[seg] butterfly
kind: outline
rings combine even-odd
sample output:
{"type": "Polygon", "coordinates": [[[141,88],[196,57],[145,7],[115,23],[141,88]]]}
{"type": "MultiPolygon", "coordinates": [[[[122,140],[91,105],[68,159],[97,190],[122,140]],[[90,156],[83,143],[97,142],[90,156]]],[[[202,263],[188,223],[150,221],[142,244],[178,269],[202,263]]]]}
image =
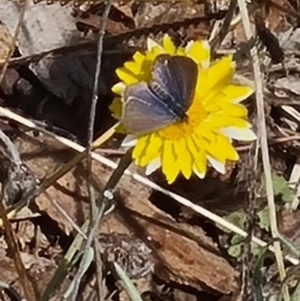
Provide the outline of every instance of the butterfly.
{"type": "Polygon", "coordinates": [[[154,60],[151,72],[152,77],[149,83],[141,82],[127,86],[123,95],[123,104],[121,120],[128,133],[135,135],[141,135],[158,130],[177,121],[183,121],[188,118],[186,112],[190,108],[195,92],[198,73],[198,65],[190,58],[182,56],[173,56],[166,54],[161,54],[154,60]]]}

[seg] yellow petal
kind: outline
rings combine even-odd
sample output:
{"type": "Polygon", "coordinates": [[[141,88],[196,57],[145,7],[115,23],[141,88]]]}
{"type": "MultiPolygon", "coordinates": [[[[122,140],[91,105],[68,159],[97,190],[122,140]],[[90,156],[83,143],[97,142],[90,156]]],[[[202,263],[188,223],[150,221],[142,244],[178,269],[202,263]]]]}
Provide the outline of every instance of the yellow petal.
{"type": "Polygon", "coordinates": [[[219,116],[220,115],[236,117],[245,117],[248,115],[248,111],[245,106],[236,104],[224,103],[225,104],[219,103],[220,107],[218,111],[215,111],[215,114],[219,116]]]}
{"type": "Polygon", "coordinates": [[[145,172],[146,175],[148,176],[158,169],[159,168],[161,167],[161,161],[160,157],[153,159],[147,166],[145,172]]]}
{"type": "Polygon", "coordinates": [[[200,64],[203,69],[207,69],[209,67],[210,61],[210,49],[209,45],[207,41],[192,41],[187,45],[186,50],[186,55],[191,58],[198,64],[200,64]]]}
{"type": "Polygon", "coordinates": [[[225,85],[229,84],[230,79],[231,80],[234,73],[234,68],[231,56],[226,56],[217,61],[210,66],[207,70],[207,80],[206,84],[211,88],[209,89],[222,89],[225,85]]]}
{"type": "Polygon", "coordinates": [[[124,63],[124,67],[128,70],[132,72],[135,76],[138,76],[141,70],[142,65],[137,63],[134,61],[128,61],[124,63]]]}
{"type": "Polygon", "coordinates": [[[121,134],[126,134],[126,130],[123,125],[124,124],[121,124],[115,128],[115,132],[121,134]]]}
{"type": "Polygon", "coordinates": [[[186,54],[186,51],[184,47],[178,47],[176,51],[176,55],[183,56],[187,55],[186,54]]]}
{"type": "Polygon", "coordinates": [[[113,101],[109,107],[109,108],[111,111],[113,116],[117,119],[119,119],[122,114],[122,103],[121,98],[117,97],[113,99],[113,101]]]}
{"type": "Polygon", "coordinates": [[[129,135],[131,134],[127,135],[126,136],[123,140],[121,144],[121,147],[123,147],[127,149],[135,146],[137,142],[138,139],[133,135],[129,135]]]}
{"type": "Polygon", "coordinates": [[[175,181],[176,178],[179,173],[179,168],[177,164],[176,165],[173,143],[173,141],[167,140],[164,143],[163,147],[162,160],[162,171],[165,175],[168,182],[170,184],[175,181]]]}
{"type": "Polygon", "coordinates": [[[219,149],[221,148],[217,147],[221,144],[219,143],[211,143],[210,145],[209,143],[206,149],[207,154],[209,155],[216,160],[220,162],[225,164],[226,158],[224,155],[223,149],[219,149]]]}
{"type": "MultiPolygon", "coordinates": [[[[208,103],[207,96],[208,94],[211,90],[211,86],[209,82],[208,70],[203,71],[199,70],[198,75],[196,87],[196,93],[199,98],[203,100],[204,105],[207,101],[208,103]]],[[[219,92],[218,90],[217,92],[219,92]]]]}
{"type": "Polygon", "coordinates": [[[137,63],[141,65],[143,64],[145,57],[143,54],[138,51],[133,55],[133,60],[137,63]]]}
{"type": "Polygon", "coordinates": [[[147,41],[147,49],[150,53],[153,49],[154,48],[161,48],[159,49],[163,50],[162,46],[157,43],[157,42],[150,38],[148,38],[147,41]]]}
{"type": "Polygon", "coordinates": [[[191,155],[193,158],[194,161],[198,156],[200,151],[200,147],[203,147],[203,145],[201,145],[201,141],[194,135],[192,135],[186,138],[186,140],[187,148],[191,154],[191,155]]]}
{"type": "Polygon", "coordinates": [[[135,161],[137,165],[144,166],[149,162],[146,162],[146,164],[144,159],[143,161],[144,165],[141,165],[141,162],[145,153],[148,143],[149,145],[150,136],[148,135],[146,135],[139,138],[136,145],[133,150],[132,157],[135,161]]]}
{"type": "Polygon", "coordinates": [[[196,128],[194,132],[194,136],[196,135],[198,136],[198,141],[202,141],[201,142],[198,142],[199,148],[203,146],[201,145],[206,142],[203,141],[204,140],[208,142],[215,141],[216,139],[216,134],[211,130],[214,129],[214,128],[210,122],[203,122],[203,123],[199,125],[197,129],[196,128]],[[199,138],[200,136],[201,138],[200,140],[199,138]]]}
{"type": "MultiPolygon", "coordinates": [[[[224,97],[224,94],[221,89],[217,88],[214,88],[210,87],[207,91],[205,95],[202,96],[203,100],[202,101],[203,106],[206,108],[206,106],[211,104],[218,103],[220,99],[224,97]]],[[[202,91],[203,94],[205,92],[203,88],[202,91]]]]}
{"type": "Polygon", "coordinates": [[[112,87],[112,91],[117,94],[122,95],[122,94],[124,91],[126,87],[126,85],[122,82],[120,82],[116,84],[112,87]]]}
{"type": "Polygon", "coordinates": [[[191,154],[188,149],[187,146],[185,138],[182,138],[174,142],[174,146],[177,162],[182,173],[186,179],[190,178],[192,173],[192,169],[193,163],[191,154]]]}
{"type": "Polygon", "coordinates": [[[230,127],[222,128],[220,131],[226,136],[232,139],[243,141],[253,141],[257,139],[257,137],[253,131],[249,128],[239,128],[232,126],[228,126],[230,127]]]}
{"type": "Polygon", "coordinates": [[[160,46],[161,47],[153,47],[151,50],[151,52],[149,52],[152,57],[152,59],[153,61],[155,57],[161,54],[162,54],[166,53],[164,49],[160,46]]]}
{"type": "Polygon", "coordinates": [[[208,145],[207,150],[208,154],[216,160],[222,163],[226,163],[226,160],[236,161],[240,158],[238,154],[232,145],[229,139],[225,137],[222,135],[218,135],[216,140],[210,144],[208,145]]]}
{"type": "Polygon", "coordinates": [[[226,127],[233,126],[240,128],[248,128],[251,126],[250,125],[246,120],[239,118],[224,116],[213,115],[208,117],[202,122],[211,129],[215,129],[222,128],[226,127]]]}
{"type": "Polygon", "coordinates": [[[252,89],[245,86],[240,87],[235,85],[232,89],[233,85],[225,84],[221,87],[210,88],[209,91],[205,92],[203,88],[202,87],[202,91],[200,93],[207,93],[201,98],[203,98],[202,103],[205,108],[205,110],[214,111],[214,109],[208,109],[210,106],[215,107],[215,105],[223,104],[226,103],[233,104],[237,104],[248,97],[253,93],[252,89]]]}
{"type": "Polygon", "coordinates": [[[165,34],[163,38],[163,47],[164,49],[167,54],[171,54],[171,55],[175,54],[175,52],[176,50],[174,45],[169,35],[167,34],[165,34]]]}
{"type": "Polygon", "coordinates": [[[145,166],[147,163],[160,156],[162,152],[162,145],[163,141],[156,133],[152,133],[154,134],[149,135],[149,139],[147,143],[147,145],[144,151],[144,154],[140,161],[142,166],[145,166]]]}
{"type": "Polygon", "coordinates": [[[127,85],[133,84],[139,81],[136,75],[134,74],[129,70],[123,67],[122,68],[118,68],[116,71],[118,77],[127,85]]]}
{"type": "Polygon", "coordinates": [[[223,95],[224,96],[220,97],[220,101],[225,102],[238,103],[244,100],[253,94],[254,90],[250,87],[246,86],[230,85],[232,84],[228,85],[227,85],[222,89],[223,95]]]}
{"type": "Polygon", "coordinates": [[[219,173],[224,174],[226,173],[225,164],[227,162],[220,161],[213,157],[209,155],[208,154],[207,158],[212,167],[219,172],[219,173]]]}
{"type": "Polygon", "coordinates": [[[187,144],[187,147],[193,158],[193,169],[197,174],[200,178],[203,178],[206,172],[206,166],[207,162],[205,149],[207,144],[207,142],[203,139],[198,138],[196,135],[192,135],[186,140],[187,144]]]}
{"type": "MultiPolygon", "coordinates": [[[[199,150],[201,151],[199,152],[197,157],[194,163],[195,167],[198,172],[199,175],[203,175],[203,178],[206,173],[207,169],[207,162],[206,153],[204,149],[205,148],[199,150]]],[[[200,177],[201,179],[201,176],[200,177]]]]}
{"type": "Polygon", "coordinates": [[[200,173],[200,172],[197,168],[195,164],[193,167],[193,170],[194,174],[197,174],[195,175],[201,179],[204,179],[206,174],[206,170],[204,173],[200,173]]]}
{"type": "Polygon", "coordinates": [[[224,137],[223,135],[219,135],[216,144],[216,148],[221,149],[223,154],[224,158],[228,160],[235,161],[239,160],[239,156],[237,152],[228,138],[224,137]]]}

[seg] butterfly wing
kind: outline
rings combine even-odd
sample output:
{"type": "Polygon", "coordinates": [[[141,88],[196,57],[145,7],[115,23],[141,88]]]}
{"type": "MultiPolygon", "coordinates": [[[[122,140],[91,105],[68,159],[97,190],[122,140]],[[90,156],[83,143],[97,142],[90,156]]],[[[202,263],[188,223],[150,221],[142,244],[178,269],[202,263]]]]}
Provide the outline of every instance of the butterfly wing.
{"type": "Polygon", "coordinates": [[[124,92],[123,99],[124,99],[123,106],[122,115],[121,119],[123,124],[128,132],[135,135],[140,135],[148,133],[159,129],[176,121],[176,117],[169,109],[166,103],[162,102],[156,95],[151,92],[147,84],[142,82],[127,87],[124,92]]]}
{"type": "Polygon", "coordinates": [[[195,90],[197,80],[198,70],[197,64],[190,58],[182,56],[172,56],[164,54],[158,56],[153,64],[152,75],[152,81],[148,84],[153,93],[163,102],[167,103],[169,108],[177,117],[177,119],[181,119],[185,117],[185,114],[191,104],[195,90]]]}

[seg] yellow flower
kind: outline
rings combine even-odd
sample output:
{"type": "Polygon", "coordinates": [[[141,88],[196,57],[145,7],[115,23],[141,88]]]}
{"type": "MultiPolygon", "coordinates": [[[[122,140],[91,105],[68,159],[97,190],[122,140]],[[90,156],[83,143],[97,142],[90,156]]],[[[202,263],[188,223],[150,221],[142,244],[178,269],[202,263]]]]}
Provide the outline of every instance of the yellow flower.
{"type": "Polygon", "coordinates": [[[149,38],[147,45],[148,51],[144,54],[137,52],[133,55],[133,60],[125,63],[123,67],[119,68],[116,72],[121,81],[111,88],[118,96],[112,104],[111,109],[116,117],[121,116],[122,104],[122,95],[127,86],[141,82],[148,82],[151,78],[151,67],[156,57],[161,54],[179,55],[191,58],[198,65],[198,74],[196,87],[191,106],[187,111],[188,120],[178,121],[153,132],[139,136],[128,135],[123,142],[125,147],[134,146],[132,158],[136,164],[146,168],[146,175],[161,167],[167,179],[168,183],[172,183],[181,172],[187,180],[194,173],[201,178],[205,176],[208,163],[220,173],[225,173],[225,165],[227,160],[236,161],[240,158],[232,145],[232,139],[247,141],[257,139],[251,128],[251,125],[246,121],[247,109],[239,103],[252,94],[253,90],[247,86],[235,85],[231,83],[235,70],[235,66],[230,55],[210,63],[210,48],[207,41],[190,41],[186,47],[175,48],[169,36],[165,34],[161,46],[149,38]]]}

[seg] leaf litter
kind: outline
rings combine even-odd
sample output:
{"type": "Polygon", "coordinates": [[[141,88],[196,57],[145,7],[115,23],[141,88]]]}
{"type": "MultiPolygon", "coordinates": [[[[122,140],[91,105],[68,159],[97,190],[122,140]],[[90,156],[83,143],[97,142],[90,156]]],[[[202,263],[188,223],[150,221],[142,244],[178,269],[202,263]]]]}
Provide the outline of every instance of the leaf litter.
{"type": "MultiPolygon", "coordinates": [[[[1,174],[2,192],[20,257],[38,301],[42,296],[62,262],[77,232],[75,225],[81,227],[90,214],[86,162],[82,159],[56,181],[48,184],[45,191],[39,186],[64,166],[68,166],[77,153],[47,133],[47,131],[67,138],[73,143],[85,144],[96,61],[96,36],[102,25],[103,3],[92,3],[90,7],[42,3],[35,4],[28,2],[17,44],[1,85],[1,105],[37,124],[43,131],[33,130],[1,113],[1,174]]],[[[114,269],[114,263],[118,264],[135,285],[143,300],[237,300],[246,281],[254,284],[254,288],[260,288],[264,296],[279,296],[282,288],[272,253],[267,251],[259,267],[254,266],[263,249],[176,202],[170,198],[138,182],[133,177],[123,176],[114,190],[108,213],[102,217],[96,239],[101,255],[103,300],[129,300],[114,269]],[[247,244],[251,244],[249,261],[243,260],[247,244]],[[254,272],[258,268],[261,272],[261,282],[257,286],[254,272]],[[246,280],[242,277],[243,265],[250,271],[246,280]]],[[[299,249],[299,164],[299,114],[297,81],[299,76],[298,14],[294,7],[294,1],[252,1],[248,7],[253,27],[259,23],[261,27],[255,42],[262,63],[269,146],[279,230],[295,247],[299,249]],[[274,60],[274,53],[285,54],[274,60]]],[[[114,2],[108,20],[104,39],[103,60],[99,82],[99,100],[96,111],[95,137],[99,137],[114,123],[107,108],[112,99],[110,88],[115,81],[114,71],[135,51],[144,48],[148,36],[158,39],[167,31],[180,46],[191,38],[209,38],[216,23],[221,24],[229,8],[229,0],[203,3],[166,1],[162,3],[131,1],[124,3],[114,2]]],[[[270,223],[262,171],[258,180],[259,190],[250,184],[248,175],[254,172],[248,158],[254,154],[242,144],[236,146],[240,151],[241,162],[229,167],[226,176],[220,176],[210,171],[205,181],[193,178],[190,182],[180,178],[172,185],[168,187],[159,171],[150,177],[152,181],[191,200],[243,229],[248,229],[251,220],[254,235],[271,244],[270,223]],[[249,210],[252,201],[253,210],[249,210]]],[[[216,50],[216,55],[223,53],[236,53],[238,74],[253,82],[251,60],[247,53],[246,41],[242,25],[235,11],[225,37],[216,50]]],[[[14,290],[23,297],[24,293],[19,273],[10,250],[7,236],[3,230],[0,242],[1,280],[8,285],[2,294],[7,300],[14,290]]],[[[9,52],[22,5],[15,1],[1,1],[0,54],[3,61],[9,52]]],[[[97,298],[96,288],[98,260],[87,269],[79,290],[80,299],[97,298]]],[[[92,171],[92,185],[101,194],[112,174],[111,168],[93,160],[92,171]]],[[[94,151],[117,162],[122,154],[119,148],[120,138],[114,136],[94,151]]],[[[69,288],[79,265],[69,267],[60,285],[56,285],[50,295],[52,300],[60,300],[69,288]]],[[[290,265],[286,266],[288,277],[294,276],[294,281],[288,281],[291,297],[299,279],[299,273],[290,265]]],[[[254,127],[257,119],[254,99],[250,98],[247,104],[254,127]]],[[[243,300],[254,298],[253,285],[244,294],[243,300]]],[[[290,249],[283,243],[285,255],[291,253],[290,249]]]]}

